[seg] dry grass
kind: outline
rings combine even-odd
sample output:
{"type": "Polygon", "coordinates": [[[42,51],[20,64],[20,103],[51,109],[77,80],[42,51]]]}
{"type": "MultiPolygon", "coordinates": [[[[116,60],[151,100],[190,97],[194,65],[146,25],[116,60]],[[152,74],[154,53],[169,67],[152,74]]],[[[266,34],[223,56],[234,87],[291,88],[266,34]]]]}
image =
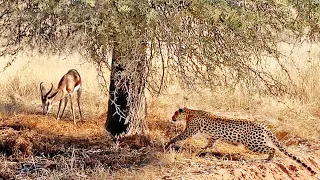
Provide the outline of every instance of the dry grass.
{"type": "MultiPolygon", "coordinates": [[[[99,89],[95,67],[76,54],[65,56],[52,56],[38,55],[31,57],[20,55],[17,60],[9,69],[1,73],[0,80],[0,178],[31,179],[205,179],[317,179],[310,176],[309,172],[286,156],[279,152],[271,163],[261,162],[265,155],[255,154],[244,148],[217,141],[215,146],[202,153],[201,149],[208,142],[201,135],[176,144],[181,148],[164,152],[164,145],[170,139],[183,131],[184,125],[171,123],[171,115],[180,107],[185,107],[207,110],[222,115],[253,120],[263,122],[268,124],[288,150],[302,159],[319,173],[320,163],[320,96],[316,90],[320,88],[319,75],[320,62],[318,58],[320,54],[320,48],[315,45],[307,44],[295,50],[293,54],[288,53],[291,49],[287,46],[280,46],[292,62],[293,81],[298,83],[298,97],[274,97],[255,95],[250,94],[244,91],[233,91],[222,89],[210,90],[206,88],[200,88],[196,91],[184,90],[177,84],[170,85],[166,94],[156,97],[148,97],[148,125],[151,133],[146,137],[130,137],[122,140],[118,145],[114,144],[104,129],[106,114],[107,99],[99,89]],[[74,126],[68,109],[66,117],[56,122],[54,115],[44,116],[40,114],[39,82],[43,81],[49,86],[51,82],[56,86],[60,78],[71,68],[77,69],[84,79],[83,108],[85,119],[74,126]]],[[[0,59],[0,65],[4,65],[5,59],[0,59]]]]}
{"type": "MultiPolygon", "coordinates": [[[[53,56],[48,56],[40,54],[37,54],[33,56],[28,56],[25,54],[19,54],[17,60],[8,69],[1,73],[0,80],[0,87],[2,90],[0,97],[1,102],[0,111],[9,113],[18,112],[25,112],[34,113],[39,112],[41,104],[40,97],[40,82],[44,82],[48,90],[53,82],[54,88],[56,88],[61,77],[70,69],[77,69],[82,77],[83,85],[83,90],[82,101],[87,104],[84,107],[85,116],[91,116],[93,115],[98,116],[104,112],[107,104],[105,103],[107,98],[105,96],[100,90],[96,70],[93,64],[87,62],[80,56],[76,54],[53,56]]],[[[7,59],[0,59],[0,70],[4,65],[7,59]]]]}

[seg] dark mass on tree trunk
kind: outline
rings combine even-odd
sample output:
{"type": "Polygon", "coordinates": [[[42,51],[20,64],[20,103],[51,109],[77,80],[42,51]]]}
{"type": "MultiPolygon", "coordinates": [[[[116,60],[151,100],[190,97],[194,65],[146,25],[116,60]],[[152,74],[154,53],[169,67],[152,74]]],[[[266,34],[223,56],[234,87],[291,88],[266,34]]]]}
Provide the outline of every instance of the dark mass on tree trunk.
{"type": "MultiPolygon", "coordinates": [[[[125,121],[129,111],[128,101],[127,99],[128,95],[128,91],[120,87],[118,81],[120,80],[116,78],[118,76],[115,74],[122,74],[120,73],[124,71],[124,66],[123,68],[121,64],[117,63],[118,55],[116,51],[115,50],[113,51],[112,60],[110,82],[109,95],[108,108],[106,124],[106,130],[112,134],[110,135],[117,136],[123,133],[126,133],[128,127],[128,123],[126,124],[125,125],[125,121]]],[[[126,82],[122,82],[120,83],[124,83],[126,82]]]]}

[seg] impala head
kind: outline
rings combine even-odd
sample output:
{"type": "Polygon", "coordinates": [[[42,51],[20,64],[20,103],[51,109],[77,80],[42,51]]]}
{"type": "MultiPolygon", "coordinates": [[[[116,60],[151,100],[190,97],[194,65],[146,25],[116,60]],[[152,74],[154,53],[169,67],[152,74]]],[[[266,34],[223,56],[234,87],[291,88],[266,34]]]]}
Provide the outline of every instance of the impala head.
{"type": "Polygon", "coordinates": [[[186,108],[181,108],[177,110],[172,117],[172,121],[181,121],[186,119],[186,115],[188,114],[188,109],[186,108]]]}
{"type": "Polygon", "coordinates": [[[50,96],[50,92],[51,94],[53,87],[53,83],[51,87],[51,88],[47,93],[43,85],[43,82],[41,82],[40,85],[41,98],[42,102],[42,110],[44,115],[48,114],[50,111],[52,107],[52,102],[53,96],[50,96]]]}

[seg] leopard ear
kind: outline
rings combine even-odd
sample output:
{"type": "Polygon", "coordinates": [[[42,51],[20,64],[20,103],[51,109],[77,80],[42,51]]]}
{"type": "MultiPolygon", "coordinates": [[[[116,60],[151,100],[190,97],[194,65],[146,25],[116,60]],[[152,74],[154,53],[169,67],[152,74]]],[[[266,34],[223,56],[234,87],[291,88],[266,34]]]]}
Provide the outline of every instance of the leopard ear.
{"type": "Polygon", "coordinates": [[[183,109],[179,108],[179,113],[182,113],[183,111],[183,109]]]}

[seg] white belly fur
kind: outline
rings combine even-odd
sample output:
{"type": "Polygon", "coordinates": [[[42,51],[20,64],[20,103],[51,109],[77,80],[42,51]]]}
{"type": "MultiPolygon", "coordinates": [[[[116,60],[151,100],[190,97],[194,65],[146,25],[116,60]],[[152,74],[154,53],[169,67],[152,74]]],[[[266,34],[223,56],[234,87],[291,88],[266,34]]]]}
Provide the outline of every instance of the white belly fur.
{"type": "Polygon", "coordinates": [[[78,85],[74,88],[74,92],[78,91],[80,87],[80,84],[78,85]]]}

